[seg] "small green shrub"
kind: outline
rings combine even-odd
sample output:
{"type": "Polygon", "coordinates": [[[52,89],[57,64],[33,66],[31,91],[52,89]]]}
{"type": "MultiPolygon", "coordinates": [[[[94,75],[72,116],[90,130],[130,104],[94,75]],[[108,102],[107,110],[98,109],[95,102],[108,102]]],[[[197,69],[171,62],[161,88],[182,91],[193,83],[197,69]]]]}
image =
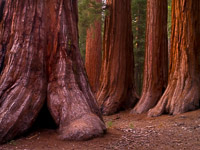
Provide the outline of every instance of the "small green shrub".
{"type": "Polygon", "coordinates": [[[107,124],[107,128],[111,128],[113,124],[113,122],[112,121],[108,121],[107,124]]]}
{"type": "Polygon", "coordinates": [[[130,123],[130,128],[133,129],[134,127],[133,123],[130,123]]]}

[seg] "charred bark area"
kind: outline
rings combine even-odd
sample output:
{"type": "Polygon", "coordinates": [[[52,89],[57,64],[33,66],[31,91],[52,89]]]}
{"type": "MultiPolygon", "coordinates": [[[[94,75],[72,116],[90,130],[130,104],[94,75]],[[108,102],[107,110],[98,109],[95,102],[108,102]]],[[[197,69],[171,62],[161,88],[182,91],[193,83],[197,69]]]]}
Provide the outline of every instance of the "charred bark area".
{"type": "Polygon", "coordinates": [[[131,113],[142,113],[146,112],[150,109],[155,106],[162,95],[167,86],[168,66],[168,55],[167,32],[167,0],[147,0],[147,15],[146,38],[146,44],[145,63],[144,70],[143,87],[142,94],[141,98],[131,113]]]}
{"type": "Polygon", "coordinates": [[[78,47],[77,18],[77,1],[53,0],[46,1],[8,0],[5,2],[4,15],[0,28],[0,52],[6,51],[4,65],[0,80],[0,143],[6,142],[23,133],[32,126],[47,98],[48,108],[56,124],[59,128],[61,138],[72,140],[85,140],[100,135],[106,130],[96,102],[94,97],[87,82],[83,64],[78,47]]]}
{"type": "Polygon", "coordinates": [[[200,1],[192,0],[188,1],[180,0],[172,0],[172,30],[171,41],[170,64],[170,69],[169,80],[167,88],[163,95],[156,106],[148,112],[148,116],[158,116],[164,113],[172,114],[173,115],[178,114],[197,109],[199,107],[200,93],[199,95],[200,85],[200,44],[199,40],[200,34],[200,1]]]}
{"type": "Polygon", "coordinates": [[[5,58],[6,49],[5,45],[2,44],[1,46],[0,57],[0,74],[2,71],[4,66],[4,62],[5,58]]]}
{"type": "Polygon", "coordinates": [[[110,115],[124,108],[133,107],[137,100],[137,97],[135,92],[134,77],[134,69],[133,46],[133,40],[131,22],[131,7],[130,0],[107,0],[107,4],[109,7],[109,16],[106,17],[105,22],[105,26],[103,46],[103,60],[100,78],[100,87],[97,94],[97,100],[103,114],[106,115],[110,115]]]}

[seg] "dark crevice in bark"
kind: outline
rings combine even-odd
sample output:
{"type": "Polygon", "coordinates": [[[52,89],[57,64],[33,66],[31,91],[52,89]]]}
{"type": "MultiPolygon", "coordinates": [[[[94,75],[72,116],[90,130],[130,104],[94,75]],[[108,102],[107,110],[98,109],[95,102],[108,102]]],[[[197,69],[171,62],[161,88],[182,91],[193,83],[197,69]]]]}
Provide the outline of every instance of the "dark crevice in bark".
{"type": "Polygon", "coordinates": [[[40,129],[57,129],[58,126],[56,124],[51,115],[47,106],[47,105],[46,101],[39,113],[37,119],[36,119],[34,124],[33,125],[31,130],[29,131],[32,131],[40,129]]]}
{"type": "Polygon", "coordinates": [[[4,8],[5,4],[5,1],[3,0],[0,4],[0,23],[2,21],[3,17],[4,8]]]}
{"type": "Polygon", "coordinates": [[[0,50],[0,54],[1,52],[0,57],[1,55],[0,60],[0,73],[1,73],[4,67],[4,63],[6,50],[6,46],[4,45],[2,45],[2,50],[0,50]]]}

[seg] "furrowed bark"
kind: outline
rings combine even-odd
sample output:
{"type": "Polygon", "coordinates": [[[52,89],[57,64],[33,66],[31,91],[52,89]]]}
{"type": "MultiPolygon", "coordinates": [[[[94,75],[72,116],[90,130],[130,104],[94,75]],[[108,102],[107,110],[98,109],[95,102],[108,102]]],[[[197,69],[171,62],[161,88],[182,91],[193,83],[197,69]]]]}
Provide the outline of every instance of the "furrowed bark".
{"type": "Polygon", "coordinates": [[[5,61],[4,63],[5,65],[0,78],[0,143],[2,143],[12,139],[16,136],[27,130],[31,126],[37,115],[45,99],[46,95],[46,90],[47,86],[46,79],[46,72],[45,55],[44,51],[45,47],[44,32],[44,25],[41,20],[43,17],[43,1],[39,2],[34,1],[18,0],[13,1],[11,0],[7,0],[5,6],[4,14],[3,19],[1,23],[0,34],[0,51],[4,54],[6,53],[5,61]]]}
{"type": "Polygon", "coordinates": [[[164,113],[172,114],[173,115],[182,113],[193,110],[199,108],[200,92],[199,94],[200,88],[200,44],[199,40],[200,34],[200,1],[192,0],[188,1],[182,0],[172,0],[172,30],[171,41],[170,64],[170,69],[169,80],[167,88],[165,92],[158,103],[154,108],[149,111],[148,116],[158,116],[164,113]]]}
{"type": "MultiPolygon", "coordinates": [[[[99,87],[99,81],[101,69],[102,57],[102,46],[101,29],[101,21],[97,21],[99,20],[95,21],[93,25],[92,24],[88,30],[87,29],[86,47],[85,64],[85,66],[89,81],[91,88],[94,93],[96,93],[99,87]]],[[[97,0],[95,1],[101,3],[101,0],[97,0]]]]}
{"type": "Polygon", "coordinates": [[[106,115],[110,115],[118,111],[123,108],[133,107],[137,100],[137,97],[135,92],[134,77],[134,70],[133,47],[133,41],[131,25],[131,9],[130,0],[107,0],[107,4],[109,8],[109,16],[106,17],[105,21],[105,25],[103,49],[103,60],[101,73],[100,78],[100,87],[97,94],[97,100],[103,114],[106,115]]]}
{"type": "Polygon", "coordinates": [[[50,12],[52,13],[49,18],[53,24],[50,28],[51,34],[49,37],[48,52],[50,53],[49,58],[49,66],[48,70],[49,74],[48,91],[48,106],[53,117],[56,122],[59,126],[60,136],[61,139],[76,140],[85,140],[100,135],[105,131],[105,127],[98,108],[97,104],[88,84],[84,67],[79,50],[78,44],[77,15],[77,1],[71,1],[69,2],[61,0],[62,1],[56,1],[58,5],[56,9],[52,8],[51,0],[48,4],[51,8],[50,12]]]}
{"type": "Polygon", "coordinates": [[[56,123],[59,127],[60,135],[62,139],[77,140],[85,140],[102,134],[105,130],[105,126],[102,119],[94,97],[87,82],[85,73],[78,46],[77,19],[77,1],[55,0],[44,1],[44,0],[37,1],[17,0],[7,0],[4,7],[3,18],[0,25],[0,53],[6,54],[0,79],[0,143],[6,142],[23,133],[31,127],[46,99],[48,102],[49,109],[56,123]]]}
{"type": "Polygon", "coordinates": [[[138,114],[146,112],[150,109],[155,106],[162,95],[167,86],[168,66],[168,55],[167,32],[167,0],[147,0],[147,15],[146,38],[146,46],[145,63],[144,70],[143,87],[142,94],[141,98],[135,107],[131,112],[132,113],[138,113],[138,114]]]}

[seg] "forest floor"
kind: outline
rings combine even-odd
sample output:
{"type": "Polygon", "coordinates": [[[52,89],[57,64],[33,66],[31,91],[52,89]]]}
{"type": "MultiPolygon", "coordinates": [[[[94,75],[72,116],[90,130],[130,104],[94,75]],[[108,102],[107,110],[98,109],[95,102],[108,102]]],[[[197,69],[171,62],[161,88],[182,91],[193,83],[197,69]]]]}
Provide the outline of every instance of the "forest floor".
{"type": "Polygon", "coordinates": [[[164,115],[159,117],[153,118],[148,118],[145,114],[141,115],[130,115],[128,111],[119,113],[119,114],[104,117],[104,119],[108,129],[106,134],[102,137],[86,141],[80,142],[60,141],[57,137],[56,131],[51,129],[40,129],[29,134],[16,140],[11,141],[6,144],[0,146],[0,150],[116,150],[157,150],[174,150],[172,149],[181,150],[200,150],[200,110],[198,110],[174,116],[164,115]]]}

